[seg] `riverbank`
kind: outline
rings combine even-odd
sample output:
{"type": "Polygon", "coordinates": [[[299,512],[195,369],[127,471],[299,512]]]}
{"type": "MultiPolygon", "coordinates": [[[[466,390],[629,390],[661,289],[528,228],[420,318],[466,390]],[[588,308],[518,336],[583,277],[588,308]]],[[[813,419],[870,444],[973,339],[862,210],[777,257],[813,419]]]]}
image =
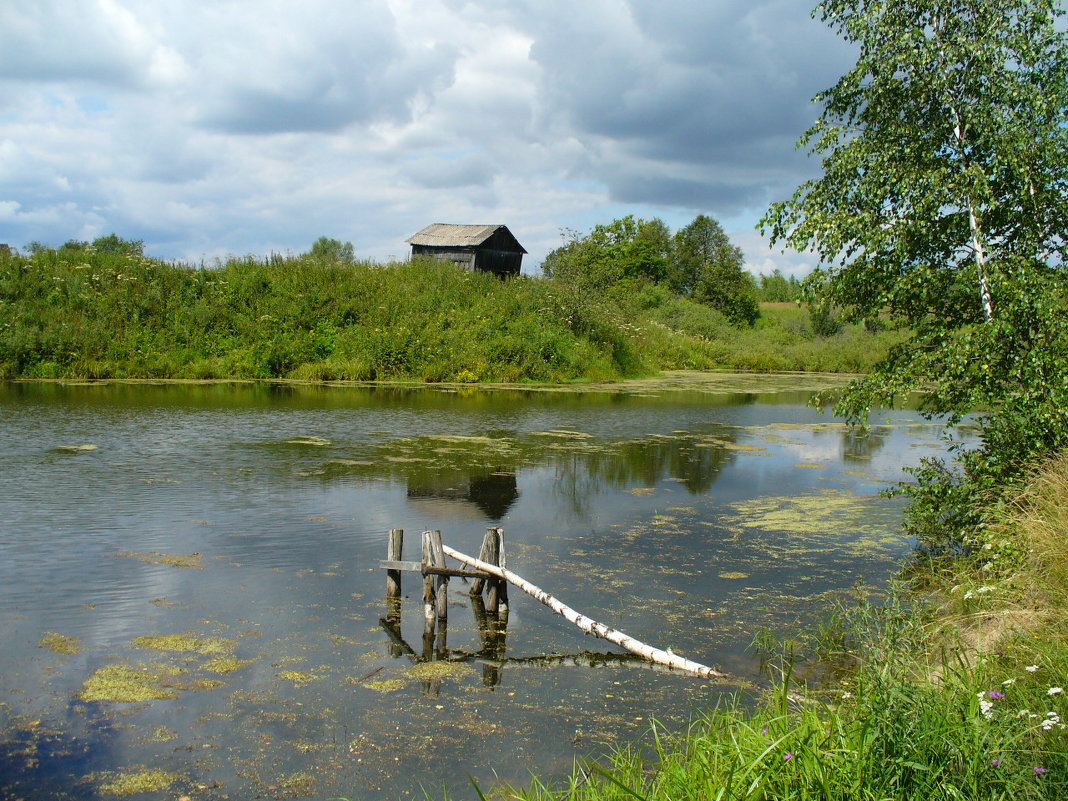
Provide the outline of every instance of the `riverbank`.
{"type": "Polygon", "coordinates": [[[722,369],[772,371],[866,372],[899,337],[896,332],[870,332],[859,326],[846,326],[831,337],[815,336],[805,308],[768,308],[754,328],[734,329],[713,309],[654,290],[616,299],[580,291],[566,284],[531,278],[502,281],[435,262],[418,261],[385,265],[318,260],[308,256],[234,259],[208,268],[171,264],[133,254],[62,248],[0,255],[0,378],[157,378],[180,379],[404,380],[427,383],[493,383],[601,381],[648,375],[671,369],[722,369]]]}
{"type": "Polygon", "coordinates": [[[790,657],[781,662],[781,679],[755,710],[725,704],[702,715],[684,732],[672,735],[653,726],[646,751],[634,747],[617,750],[603,767],[579,767],[566,786],[552,787],[538,780],[512,796],[528,800],[683,799],[1055,799],[1068,798],[1068,700],[1068,552],[1063,533],[1068,525],[1068,456],[1042,466],[1032,477],[1027,490],[1001,506],[995,523],[976,535],[969,555],[914,562],[886,603],[846,606],[809,642],[811,659],[839,668],[833,680],[808,688],[799,686],[790,657]],[[803,703],[791,697],[804,692],[803,703]]]}

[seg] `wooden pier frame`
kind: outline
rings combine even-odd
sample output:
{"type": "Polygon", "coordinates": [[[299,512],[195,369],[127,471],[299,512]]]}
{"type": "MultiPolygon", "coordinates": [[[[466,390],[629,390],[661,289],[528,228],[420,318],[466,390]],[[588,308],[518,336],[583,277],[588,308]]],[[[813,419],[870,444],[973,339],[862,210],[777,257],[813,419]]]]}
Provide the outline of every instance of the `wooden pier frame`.
{"type": "MultiPolygon", "coordinates": [[[[513,584],[574,624],[584,632],[607,640],[649,661],[706,678],[726,678],[726,674],[673,653],[650,646],[618,630],[600,623],[578,612],[506,568],[503,529],[491,526],[485,534],[478,560],[443,544],[440,531],[424,531],[422,537],[422,558],[420,562],[405,562],[402,558],[402,534],[397,537],[398,547],[394,550],[394,530],[390,532],[389,559],[378,564],[387,571],[387,601],[398,597],[390,594],[395,586],[399,596],[399,571],[420,571],[424,579],[423,595],[424,611],[424,658],[435,652],[442,658],[448,652],[445,644],[448,612],[448,579],[452,576],[475,577],[470,594],[481,601],[482,591],[486,592],[485,615],[506,626],[508,611],[507,584],[513,584]],[[445,561],[446,555],[467,566],[457,569],[448,567],[445,561]]],[[[477,620],[479,609],[474,605],[477,620]]],[[[396,622],[399,630],[399,616],[396,622]]]]}

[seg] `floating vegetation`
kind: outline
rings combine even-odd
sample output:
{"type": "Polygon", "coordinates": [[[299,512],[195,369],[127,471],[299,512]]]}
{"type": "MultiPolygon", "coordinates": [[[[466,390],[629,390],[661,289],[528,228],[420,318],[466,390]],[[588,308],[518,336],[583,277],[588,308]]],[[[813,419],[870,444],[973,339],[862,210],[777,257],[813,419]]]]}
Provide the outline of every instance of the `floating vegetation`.
{"type": "Polygon", "coordinates": [[[71,453],[73,454],[97,450],[98,446],[94,444],[68,445],[56,447],[51,451],[57,453],[71,453]]]}
{"type": "Polygon", "coordinates": [[[825,469],[829,466],[821,463],[809,462],[804,462],[796,464],[795,465],[796,468],[805,469],[825,469]]]}
{"type": "Polygon", "coordinates": [[[99,788],[102,793],[117,796],[127,796],[142,793],[157,792],[165,790],[180,779],[178,775],[155,769],[133,769],[128,772],[99,774],[95,777],[100,783],[99,788]]]}
{"type": "Polygon", "coordinates": [[[656,493],[656,488],[642,487],[636,487],[627,490],[628,493],[637,497],[650,496],[656,493]]]}
{"type": "Polygon", "coordinates": [[[365,681],[361,686],[365,687],[378,692],[385,693],[393,692],[404,688],[408,684],[404,679],[396,678],[388,679],[373,681],[365,681]]]}
{"type": "Polygon", "coordinates": [[[562,429],[553,429],[551,430],[536,432],[532,432],[531,436],[540,436],[579,440],[585,440],[592,439],[594,436],[588,433],[562,429]]]}
{"type": "Polygon", "coordinates": [[[748,573],[737,571],[727,571],[718,574],[718,577],[722,579],[733,580],[738,580],[748,578],[750,574],[748,573]]]}
{"type": "Polygon", "coordinates": [[[178,738],[178,734],[176,731],[165,726],[157,726],[148,739],[154,742],[167,742],[172,741],[178,738]]]}
{"type": "Polygon", "coordinates": [[[43,635],[38,643],[38,647],[47,649],[59,654],[75,654],[81,652],[81,638],[63,635],[55,632],[48,632],[43,635]]]}
{"type": "Polygon", "coordinates": [[[887,517],[877,513],[886,509],[884,499],[870,496],[857,496],[843,491],[826,491],[817,494],[780,497],[763,497],[735,504],[733,508],[736,513],[735,524],[743,528],[804,534],[830,534],[836,532],[858,532],[872,534],[885,534],[887,517]]]}
{"type": "Polygon", "coordinates": [[[278,673],[280,678],[293,682],[295,684],[305,684],[320,678],[313,673],[293,670],[283,670],[278,673]]]}
{"type": "Polygon", "coordinates": [[[220,655],[204,663],[201,668],[219,674],[228,674],[233,673],[253,663],[255,660],[249,659],[245,660],[239,659],[231,655],[220,655]]]}
{"type": "Polygon", "coordinates": [[[406,670],[406,675],[415,680],[420,681],[440,680],[446,678],[456,678],[468,675],[474,675],[475,671],[471,666],[463,662],[437,661],[415,663],[406,670]]]}
{"type": "Polygon", "coordinates": [[[122,552],[118,555],[127,558],[132,558],[149,564],[166,565],[178,568],[193,568],[198,569],[202,568],[201,553],[183,554],[170,554],[158,552],[143,553],[139,552],[122,552]]]}
{"type": "Polygon", "coordinates": [[[78,696],[83,701],[109,701],[123,703],[130,703],[178,698],[177,692],[163,685],[164,671],[157,673],[145,668],[136,668],[122,663],[101,668],[86,680],[78,696]]]}
{"type": "Polygon", "coordinates": [[[136,637],[132,642],[135,649],[184,652],[194,652],[205,655],[216,654],[227,654],[234,648],[234,643],[223,638],[207,637],[199,637],[190,633],[176,634],[136,637]]]}

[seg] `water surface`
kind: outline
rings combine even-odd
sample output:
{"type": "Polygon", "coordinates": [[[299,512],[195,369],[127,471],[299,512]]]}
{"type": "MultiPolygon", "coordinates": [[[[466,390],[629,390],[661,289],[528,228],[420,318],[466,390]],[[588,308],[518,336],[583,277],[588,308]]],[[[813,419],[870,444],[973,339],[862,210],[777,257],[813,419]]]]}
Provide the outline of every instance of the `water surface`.
{"type": "Polygon", "coordinates": [[[903,478],[901,467],[940,450],[939,430],[908,411],[881,417],[867,438],[806,406],[812,391],[829,379],[675,376],[665,381],[570,391],[462,390],[438,388],[16,383],[0,385],[0,639],[0,797],[108,798],[117,777],[155,768],[173,775],[173,785],[145,798],[399,798],[446,786],[464,798],[468,774],[485,783],[567,774],[575,758],[645,733],[653,717],[669,726],[683,725],[693,709],[760,683],[759,657],[748,645],[762,627],[786,634],[811,622],[841,594],[882,585],[910,546],[898,533],[900,501],[879,497],[878,490],[903,478]],[[419,531],[440,528],[447,544],[473,554],[490,524],[505,527],[509,567],[591,617],[736,676],[718,685],[615,657],[617,648],[588,637],[514,588],[506,633],[487,639],[462,582],[452,580],[444,670],[425,672],[419,576],[407,576],[400,628],[393,637],[382,628],[386,531],[405,528],[408,558],[417,558],[419,531]],[[96,684],[119,668],[150,680],[167,697],[138,701],[97,700],[96,684]]]}

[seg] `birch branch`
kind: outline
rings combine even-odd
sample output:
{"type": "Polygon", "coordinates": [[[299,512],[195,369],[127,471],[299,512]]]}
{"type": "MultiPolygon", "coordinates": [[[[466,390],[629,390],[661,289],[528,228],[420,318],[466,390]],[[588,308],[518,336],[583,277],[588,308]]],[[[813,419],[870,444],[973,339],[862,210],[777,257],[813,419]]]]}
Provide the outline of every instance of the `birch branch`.
{"type": "Polygon", "coordinates": [[[607,640],[627,650],[653,662],[682,670],[701,677],[724,678],[726,674],[673,653],[650,646],[618,630],[605,625],[579,613],[543,590],[527,581],[517,574],[459,552],[448,546],[443,546],[444,553],[461,562],[502,579],[514,585],[575,625],[584,632],[607,640]]]}

